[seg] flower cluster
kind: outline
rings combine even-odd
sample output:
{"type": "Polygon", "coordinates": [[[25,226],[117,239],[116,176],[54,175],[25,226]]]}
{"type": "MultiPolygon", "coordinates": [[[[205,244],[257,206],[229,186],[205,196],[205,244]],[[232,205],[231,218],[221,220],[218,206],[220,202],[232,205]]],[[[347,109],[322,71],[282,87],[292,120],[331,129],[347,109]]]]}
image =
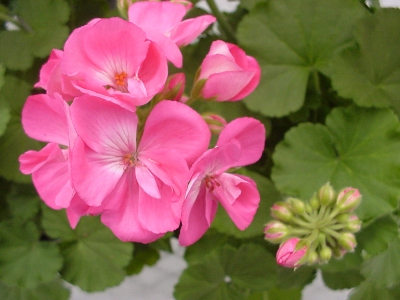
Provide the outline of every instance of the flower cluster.
{"type": "MultiPolygon", "coordinates": [[[[200,114],[185,104],[189,97],[184,96],[185,78],[182,73],[168,75],[168,61],[181,68],[183,61],[180,48],[192,42],[216,19],[212,15],[183,20],[189,5],[170,2],[137,2],[128,7],[128,21],[120,18],[96,19],[73,31],[67,40],[63,50],[54,50],[40,72],[40,79],[36,86],[45,89],[46,93],[29,96],[22,112],[23,127],[27,135],[48,144],[39,151],[28,151],[20,156],[20,171],[25,174],[32,174],[33,183],[43,201],[53,209],[66,209],[70,225],[74,228],[83,215],[101,215],[101,220],[120,240],[148,243],[181,226],[179,239],[182,245],[188,245],[198,240],[210,226],[216,212],[218,203],[222,205],[238,228],[243,229],[250,224],[258,207],[260,197],[253,179],[244,176],[232,174],[227,170],[256,162],[261,156],[265,141],[265,128],[258,120],[246,117],[236,119],[229,123],[221,121],[216,146],[208,150],[211,136],[210,127],[200,114]]],[[[256,61],[237,46],[220,41],[214,41],[194,83],[199,98],[211,98],[218,101],[236,101],[248,95],[259,83],[260,69],[256,61]]]]}
{"type": "Polygon", "coordinates": [[[332,257],[341,258],[347,251],[353,251],[356,245],[356,241],[354,233],[360,230],[361,226],[361,222],[353,212],[359,204],[361,200],[361,195],[357,189],[350,187],[344,188],[338,195],[328,182],[306,203],[296,198],[289,198],[282,202],[275,203],[271,208],[271,214],[274,219],[267,224],[264,229],[265,239],[270,242],[280,244],[276,257],[278,264],[290,268],[298,267],[304,264],[327,263],[332,257]]]}

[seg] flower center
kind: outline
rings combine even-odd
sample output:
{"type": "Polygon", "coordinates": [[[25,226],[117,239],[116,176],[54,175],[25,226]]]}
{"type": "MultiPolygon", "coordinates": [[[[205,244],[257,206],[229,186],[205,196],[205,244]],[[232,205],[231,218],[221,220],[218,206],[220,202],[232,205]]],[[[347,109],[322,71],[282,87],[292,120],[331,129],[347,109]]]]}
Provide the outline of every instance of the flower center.
{"type": "Polygon", "coordinates": [[[126,80],[128,75],[127,74],[126,72],[122,71],[122,72],[115,74],[114,78],[116,86],[116,88],[123,92],[127,92],[127,84],[126,80]]]}
{"type": "Polygon", "coordinates": [[[208,188],[211,193],[216,187],[222,186],[215,175],[206,175],[205,179],[204,177],[204,183],[205,181],[206,188],[208,188]]]}
{"type": "Polygon", "coordinates": [[[123,163],[125,167],[125,169],[136,166],[137,164],[136,157],[130,153],[128,153],[123,156],[123,163]]]}

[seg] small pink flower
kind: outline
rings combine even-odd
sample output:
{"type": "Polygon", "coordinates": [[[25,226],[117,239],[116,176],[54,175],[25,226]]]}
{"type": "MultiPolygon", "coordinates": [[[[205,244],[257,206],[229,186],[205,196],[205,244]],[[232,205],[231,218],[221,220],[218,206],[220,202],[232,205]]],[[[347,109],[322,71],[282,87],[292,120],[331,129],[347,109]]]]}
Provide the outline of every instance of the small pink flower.
{"type": "Polygon", "coordinates": [[[154,43],[146,39],[146,34],[138,27],[132,23],[119,18],[112,18],[108,19],[95,19],[86,25],[74,30],[65,43],[64,54],[61,60],[61,73],[68,77],[73,86],[83,94],[89,94],[117,104],[132,111],[138,106],[146,103],[163,88],[168,72],[166,59],[161,49],[154,43]]]}
{"type": "Polygon", "coordinates": [[[219,40],[213,42],[209,52],[202,63],[199,80],[204,79],[206,81],[202,91],[203,98],[214,98],[218,101],[235,101],[240,100],[247,96],[255,89],[259,82],[261,74],[261,70],[256,60],[252,56],[247,56],[245,52],[236,45],[228,43],[219,40]]]}
{"type": "Polygon", "coordinates": [[[258,160],[262,153],[265,141],[265,129],[259,121],[251,118],[239,118],[228,124],[221,133],[216,147],[205,152],[193,165],[190,171],[190,178],[182,211],[182,224],[179,237],[180,244],[186,246],[193,244],[206,232],[215,216],[219,202],[227,212],[229,216],[239,229],[243,230],[250,225],[257,210],[260,198],[255,182],[251,178],[236,174],[231,174],[226,172],[229,168],[248,165],[258,160]]]}
{"type": "Polygon", "coordinates": [[[148,39],[158,44],[163,50],[167,58],[179,69],[182,65],[182,54],[178,48],[189,44],[196,38],[212,23],[217,19],[210,15],[205,15],[194,18],[183,20],[188,8],[185,4],[177,2],[157,2],[147,1],[145,2],[137,2],[131,5],[128,12],[129,17],[129,21],[143,29],[146,33],[148,39]]]}
{"type": "Polygon", "coordinates": [[[276,259],[278,264],[284,267],[291,268],[295,268],[301,265],[301,260],[305,255],[307,252],[308,248],[309,247],[305,246],[300,249],[296,249],[297,244],[301,240],[298,238],[290,238],[290,239],[283,243],[279,248],[276,254],[276,259]]]}

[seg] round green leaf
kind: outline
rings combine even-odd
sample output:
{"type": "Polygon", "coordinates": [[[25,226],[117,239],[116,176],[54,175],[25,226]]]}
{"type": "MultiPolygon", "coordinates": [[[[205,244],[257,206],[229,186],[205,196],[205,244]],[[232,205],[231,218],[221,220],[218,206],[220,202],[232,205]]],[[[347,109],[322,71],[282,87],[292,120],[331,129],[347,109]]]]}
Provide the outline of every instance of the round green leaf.
{"type": "Polygon", "coordinates": [[[366,220],[381,216],[390,212],[396,207],[400,192],[400,146],[399,121],[393,112],[388,109],[365,109],[353,107],[334,109],[327,118],[326,125],[304,123],[288,131],[284,139],[277,147],[273,156],[274,166],[272,173],[272,178],[281,192],[307,200],[325,183],[329,182],[337,189],[352,186],[359,189],[363,197],[357,213],[361,218],[366,220]]]}
{"type": "Polygon", "coordinates": [[[398,232],[398,225],[396,220],[390,215],[383,217],[376,220],[370,224],[365,228],[357,235],[357,240],[360,246],[370,254],[373,255],[377,254],[387,249],[389,243],[397,236],[398,232]]]}
{"type": "Polygon", "coordinates": [[[384,107],[393,106],[399,114],[400,112],[400,57],[399,53],[400,43],[400,9],[382,9],[377,11],[372,15],[367,16],[359,23],[355,32],[357,43],[343,50],[335,59],[332,64],[332,85],[342,97],[352,98],[357,105],[369,107],[384,107]]]}
{"type": "Polygon", "coordinates": [[[387,288],[381,287],[376,286],[374,282],[370,280],[366,280],[361,284],[350,292],[349,300],[375,300],[379,299],[386,300],[397,300],[398,298],[392,296],[388,290],[387,288]]]}
{"type": "Polygon", "coordinates": [[[125,278],[126,272],[124,268],[128,265],[131,260],[133,251],[133,243],[125,243],[116,238],[110,230],[100,222],[99,217],[82,217],[75,230],[71,229],[65,215],[65,211],[54,211],[44,207],[43,225],[47,233],[53,238],[58,238],[63,242],[61,245],[61,252],[64,258],[64,265],[60,272],[62,278],[86,291],[101,291],[108,287],[117,285],[125,278]]]}
{"type": "Polygon", "coordinates": [[[22,225],[15,226],[9,223],[0,225],[0,280],[4,281],[7,285],[14,286],[16,285],[21,287],[30,289],[34,288],[40,284],[49,282],[57,278],[58,272],[62,266],[62,258],[56,244],[49,242],[44,242],[38,241],[39,236],[39,232],[34,223],[30,222],[22,226],[22,225]]]}
{"type": "Polygon", "coordinates": [[[245,17],[239,25],[237,34],[239,43],[249,54],[254,56],[260,64],[262,71],[261,81],[257,89],[245,100],[247,105],[253,110],[259,111],[268,116],[283,116],[300,109],[304,102],[308,79],[312,73],[321,72],[329,75],[329,63],[335,52],[351,40],[353,27],[358,19],[366,13],[358,1],[342,0],[321,1],[317,0],[272,0],[265,3],[260,3],[245,17]]]}
{"type": "Polygon", "coordinates": [[[70,291],[62,284],[61,280],[56,280],[51,282],[39,285],[31,289],[27,289],[16,286],[7,286],[4,282],[0,282],[0,299],[5,300],[69,300],[70,291]]]}
{"type": "Polygon", "coordinates": [[[276,278],[276,265],[274,257],[262,247],[254,244],[246,244],[237,249],[229,245],[224,246],[217,252],[215,252],[204,261],[197,264],[191,265],[183,272],[178,283],[175,287],[174,294],[177,300],[184,300],[188,299],[193,300],[245,300],[245,295],[244,291],[249,289],[254,290],[264,290],[274,285],[276,278]]]}
{"type": "Polygon", "coordinates": [[[385,251],[365,261],[364,262],[361,267],[361,273],[368,279],[374,282],[375,285],[379,287],[389,287],[394,285],[400,281],[400,238],[398,237],[391,242],[388,247],[385,251]]]}

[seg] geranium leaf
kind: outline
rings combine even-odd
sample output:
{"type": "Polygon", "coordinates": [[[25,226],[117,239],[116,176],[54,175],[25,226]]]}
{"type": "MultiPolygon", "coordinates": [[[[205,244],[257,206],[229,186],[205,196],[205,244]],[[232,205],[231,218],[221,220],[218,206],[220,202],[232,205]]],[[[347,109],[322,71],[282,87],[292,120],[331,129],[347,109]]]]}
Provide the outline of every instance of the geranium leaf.
{"type": "Polygon", "coordinates": [[[359,23],[355,32],[357,43],[343,50],[332,63],[332,85],[342,97],[352,98],[357,105],[369,107],[384,107],[393,106],[399,114],[400,112],[400,58],[399,54],[400,42],[400,9],[382,9],[377,11],[372,15],[367,16],[359,23]]]}
{"type": "Polygon", "coordinates": [[[35,56],[43,58],[47,56],[53,48],[61,48],[68,35],[69,31],[68,27],[64,24],[68,21],[69,15],[69,5],[63,0],[17,0],[14,4],[14,9],[13,13],[21,19],[24,26],[20,30],[4,31],[0,32],[0,59],[7,68],[15,70],[25,70],[31,67],[35,56]]]}
{"type": "Polygon", "coordinates": [[[150,247],[150,246],[137,243],[134,248],[133,255],[133,257],[131,261],[128,266],[124,267],[127,273],[127,275],[139,274],[145,265],[150,266],[154,265],[159,259],[160,255],[158,251],[150,247]]]}
{"type": "Polygon", "coordinates": [[[245,175],[250,177],[256,181],[261,198],[259,207],[253,220],[249,227],[242,231],[237,228],[224,210],[220,207],[217,212],[216,218],[214,220],[211,227],[214,228],[223,233],[234,236],[238,238],[248,238],[263,234],[263,226],[271,219],[270,212],[270,208],[273,204],[281,199],[281,196],[272,183],[266,178],[254,172],[246,170],[245,175]]]}
{"type": "Polygon", "coordinates": [[[3,300],[56,300],[69,300],[70,291],[66,288],[61,280],[58,279],[48,283],[40,284],[34,288],[30,289],[23,288],[16,286],[9,286],[4,283],[0,281],[0,298],[3,300]]]}
{"type": "Polygon", "coordinates": [[[386,250],[374,256],[368,260],[364,261],[361,267],[361,273],[367,278],[375,283],[379,287],[388,287],[392,286],[400,281],[400,238],[398,237],[391,242],[386,250]]]}
{"type": "Polygon", "coordinates": [[[358,19],[366,13],[358,1],[345,0],[322,1],[316,0],[272,0],[265,3],[260,3],[243,19],[238,28],[238,37],[239,43],[247,52],[258,60],[262,69],[261,81],[257,89],[245,100],[247,105],[253,110],[259,111],[268,116],[284,116],[301,108],[304,102],[307,85],[310,74],[318,72],[329,74],[329,63],[333,53],[345,45],[351,40],[353,27],[358,19]]]}
{"type": "Polygon", "coordinates": [[[397,236],[398,232],[398,225],[395,219],[390,215],[383,217],[376,220],[370,224],[360,232],[357,236],[357,240],[360,246],[365,250],[371,255],[374,255],[386,250],[390,242],[397,236]]]}
{"type": "Polygon", "coordinates": [[[397,300],[398,298],[393,297],[387,288],[381,287],[376,286],[374,282],[370,280],[366,280],[357,287],[351,291],[349,296],[349,300],[375,300],[379,299],[392,300],[397,300]]]}
{"type": "Polygon", "coordinates": [[[216,252],[208,256],[207,260],[196,264],[190,265],[182,274],[178,283],[175,287],[174,296],[179,300],[187,299],[196,300],[206,299],[209,300],[244,300],[245,296],[244,291],[249,289],[254,290],[264,290],[273,286],[276,280],[276,265],[274,257],[261,246],[253,244],[246,244],[237,249],[229,245],[225,245],[216,252]]]}
{"type": "Polygon", "coordinates": [[[33,222],[29,222],[24,225],[15,225],[11,223],[3,223],[0,227],[0,280],[10,286],[19,286],[25,288],[32,289],[42,283],[47,283],[57,278],[58,272],[62,266],[62,258],[56,244],[49,242],[45,242],[39,241],[39,233],[38,229],[33,222]]]}
{"type": "Polygon", "coordinates": [[[62,278],[86,291],[101,291],[108,287],[117,285],[123,280],[126,275],[125,268],[131,260],[133,251],[133,243],[125,243],[116,238],[110,230],[101,223],[98,217],[82,217],[74,231],[70,228],[64,211],[55,211],[44,208],[43,225],[46,231],[51,237],[60,239],[64,242],[61,246],[61,252],[65,262],[60,272],[62,278]]]}
{"type": "Polygon", "coordinates": [[[400,148],[399,121],[393,112],[388,109],[365,109],[353,107],[334,109],[326,119],[326,125],[305,123],[287,132],[284,140],[277,147],[273,156],[274,166],[272,173],[272,177],[278,189],[282,192],[308,200],[318,188],[329,181],[336,189],[352,186],[358,188],[363,196],[362,202],[356,211],[360,218],[365,220],[375,218],[391,212],[395,207],[400,194],[400,153],[396,150],[400,148]]]}

